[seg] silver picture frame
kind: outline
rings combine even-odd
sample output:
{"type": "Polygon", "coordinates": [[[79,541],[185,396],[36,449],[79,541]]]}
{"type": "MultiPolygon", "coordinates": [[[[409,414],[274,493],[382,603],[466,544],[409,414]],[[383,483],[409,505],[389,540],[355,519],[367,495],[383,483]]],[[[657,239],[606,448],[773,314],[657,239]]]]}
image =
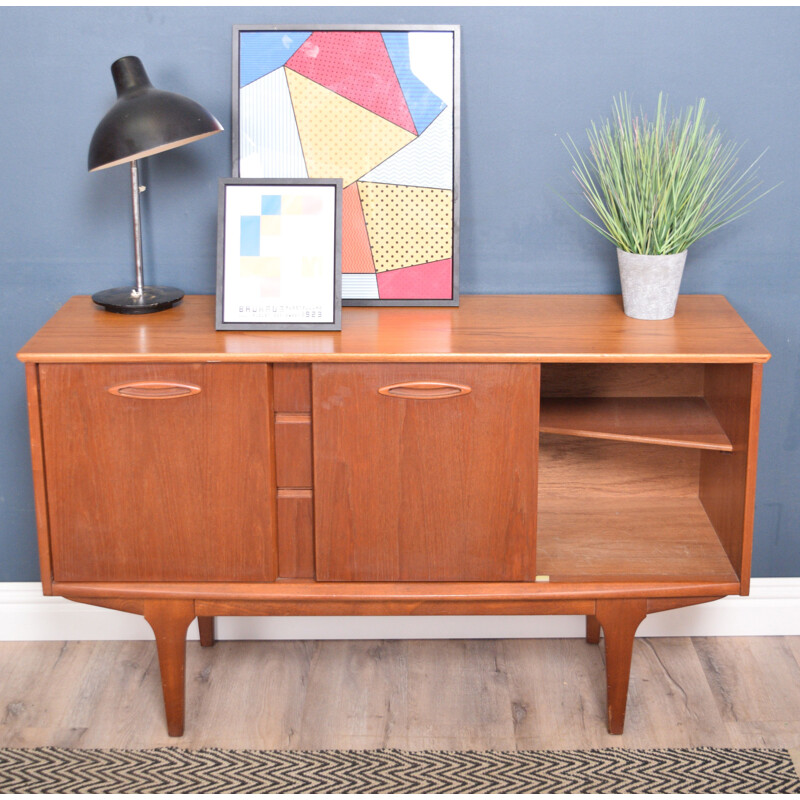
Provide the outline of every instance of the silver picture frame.
{"type": "Polygon", "coordinates": [[[219,183],[217,244],[216,330],[341,330],[341,237],[342,183],[341,179],[268,179],[220,178],[219,183]]]}

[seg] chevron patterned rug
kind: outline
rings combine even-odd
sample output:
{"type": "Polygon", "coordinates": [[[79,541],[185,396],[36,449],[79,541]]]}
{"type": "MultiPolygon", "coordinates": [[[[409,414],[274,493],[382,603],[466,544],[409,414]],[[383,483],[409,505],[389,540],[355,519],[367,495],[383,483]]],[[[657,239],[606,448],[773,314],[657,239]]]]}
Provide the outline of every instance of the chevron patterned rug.
{"type": "Polygon", "coordinates": [[[216,749],[186,750],[171,747],[146,750],[88,750],[53,748],[0,749],[0,793],[213,793],[402,793],[415,794],[440,793],[800,793],[800,781],[788,751],[781,749],[724,749],[712,748],[639,750],[605,749],[582,751],[503,751],[475,752],[375,750],[367,751],[240,751],[216,749]]]}

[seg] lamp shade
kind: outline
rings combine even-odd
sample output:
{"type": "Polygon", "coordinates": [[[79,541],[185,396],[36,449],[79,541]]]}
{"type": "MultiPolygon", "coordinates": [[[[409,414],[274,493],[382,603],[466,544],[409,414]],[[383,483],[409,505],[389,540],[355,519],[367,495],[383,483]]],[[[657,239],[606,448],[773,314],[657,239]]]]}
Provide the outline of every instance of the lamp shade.
{"type": "Polygon", "coordinates": [[[179,94],[158,90],[152,86],[140,59],[134,56],[126,56],[115,61],[111,67],[118,99],[96,128],[89,147],[88,167],[91,172],[149,156],[214,134],[223,130],[217,119],[199,104],[179,94]]]}

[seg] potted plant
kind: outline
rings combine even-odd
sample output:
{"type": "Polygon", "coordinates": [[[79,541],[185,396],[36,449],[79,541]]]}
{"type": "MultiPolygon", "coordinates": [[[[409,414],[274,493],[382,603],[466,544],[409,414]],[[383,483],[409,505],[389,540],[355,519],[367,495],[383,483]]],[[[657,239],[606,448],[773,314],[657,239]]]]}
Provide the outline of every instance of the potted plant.
{"type": "Polygon", "coordinates": [[[736,168],[740,146],[727,140],[707,117],[704,99],[672,116],[665,97],[660,93],[655,115],[651,121],[640,111],[636,117],[626,94],[614,99],[613,118],[604,120],[588,129],[589,151],[584,155],[569,136],[564,143],[572,159],[573,172],[596,219],[591,219],[570,205],[577,214],[617,247],[624,311],[629,316],[640,319],[666,319],[674,315],[687,250],[692,243],[743,215],[751,204],[768,192],[752,196],[760,184],[755,177],[760,156],[740,173],[736,168]]]}

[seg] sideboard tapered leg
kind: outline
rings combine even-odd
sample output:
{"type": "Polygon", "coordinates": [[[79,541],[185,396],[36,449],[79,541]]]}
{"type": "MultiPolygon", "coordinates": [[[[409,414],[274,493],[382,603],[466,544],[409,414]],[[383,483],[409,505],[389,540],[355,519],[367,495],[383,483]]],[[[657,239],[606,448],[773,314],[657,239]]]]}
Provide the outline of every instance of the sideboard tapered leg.
{"type": "Polygon", "coordinates": [[[646,616],[647,600],[638,598],[620,599],[598,600],[596,606],[596,618],[602,627],[605,639],[607,686],[608,731],[612,734],[622,734],[624,726],[633,644],[636,630],[641,622],[646,616]]]}
{"type": "Polygon", "coordinates": [[[156,640],[165,706],[168,734],[175,737],[183,735],[184,726],[186,633],[188,627],[195,616],[193,600],[146,600],[144,604],[144,615],[153,630],[156,640]]]}
{"type": "Polygon", "coordinates": [[[592,615],[586,615],[586,642],[593,644],[598,644],[600,640],[601,626],[596,616],[592,615]]]}
{"type": "Polygon", "coordinates": [[[210,647],[214,645],[216,640],[215,635],[215,617],[211,616],[197,616],[198,622],[200,641],[201,647],[210,647]]]}

